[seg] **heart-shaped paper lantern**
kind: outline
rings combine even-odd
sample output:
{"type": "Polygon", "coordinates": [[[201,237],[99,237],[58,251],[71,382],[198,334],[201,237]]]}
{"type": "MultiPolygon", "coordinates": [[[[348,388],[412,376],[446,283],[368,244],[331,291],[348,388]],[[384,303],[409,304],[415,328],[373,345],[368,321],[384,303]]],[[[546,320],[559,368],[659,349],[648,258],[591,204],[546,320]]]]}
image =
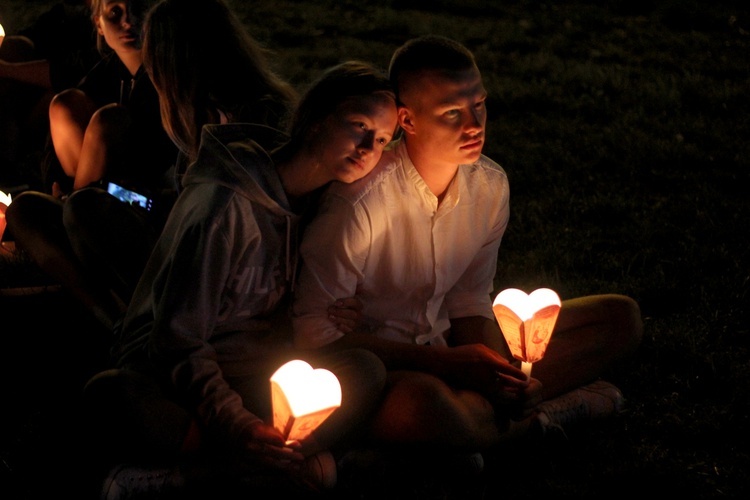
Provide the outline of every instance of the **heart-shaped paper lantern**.
{"type": "Polygon", "coordinates": [[[0,240],[1,240],[5,230],[6,226],[5,212],[7,208],[11,203],[11,195],[0,191],[0,240]]]}
{"type": "Polygon", "coordinates": [[[513,356],[522,362],[522,367],[529,376],[531,368],[531,364],[542,359],[556,322],[561,305],[560,299],[556,292],[547,288],[538,289],[529,294],[518,289],[510,288],[503,291],[497,295],[493,304],[494,313],[513,356]]]}
{"type": "Polygon", "coordinates": [[[300,440],[306,437],[326,419],[341,403],[341,389],[339,381],[333,373],[324,369],[313,369],[311,365],[301,360],[292,360],[281,366],[273,375],[270,380],[271,384],[273,412],[273,424],[285,437],[289,441],[300,440]]]}
{"type": "Polygon", "coordinates": [[[4,204],[6,208],[10,205],[12,200],[12,196],[1,191],[0,192],[0,204],[4,204]]]}

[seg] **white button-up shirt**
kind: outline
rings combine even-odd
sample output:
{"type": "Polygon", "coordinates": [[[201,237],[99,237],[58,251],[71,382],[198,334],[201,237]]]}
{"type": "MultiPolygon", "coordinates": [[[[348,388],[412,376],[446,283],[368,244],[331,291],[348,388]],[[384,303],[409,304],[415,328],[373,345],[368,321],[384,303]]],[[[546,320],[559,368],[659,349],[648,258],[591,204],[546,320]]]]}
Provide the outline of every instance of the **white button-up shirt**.
{"type": "Polygon", "coordinates": [[[509,186],[505,170],[484,155],[474,164],[460,166],[440,204],[414,167],[402,141],[391,151],[387,151],[371,174],[352,184],[333,184],[322,200],[319,213],[306,230],[301,249],[303,261],[293,308],[295,344],[303,349],[319,347],[344,336],[328,318],[327,309],[335,300],[356,295],[362,302],[366,328],[382,338],[420,344],[445,345],[452,317],[483,316],[494,320],[491,299],[499,246],[509,218],[509,186]]]}

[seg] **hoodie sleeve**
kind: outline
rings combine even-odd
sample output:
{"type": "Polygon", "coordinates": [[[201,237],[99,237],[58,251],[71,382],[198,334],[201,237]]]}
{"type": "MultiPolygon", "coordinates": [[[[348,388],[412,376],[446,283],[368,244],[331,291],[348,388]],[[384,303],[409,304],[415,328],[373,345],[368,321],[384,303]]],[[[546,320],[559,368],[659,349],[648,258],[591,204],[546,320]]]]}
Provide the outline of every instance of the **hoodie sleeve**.
{"type": "Polygon", "coordinates": [[[302,264],[299,279],[295,292],[292,317],[295,347],[302,349],[315,349],[331,343],[344,335],[329,318],[327,308],[339,298],[356,296],[358,284],[363,280],[365,263],[370,250],[370,227],[364,214],[343,198],[330,194],[325,197],[317,215],[307,228],[300,249],[302,264]]]}
{"type": "MultiPolygon", "coordinates": [[[[168,368],[168,375],[179,396],[186,398],[189,407],[196,409],[199,419],[211,435],[236,446],[246,442],[249,437],[250,424],[261,419],[244,408],[241,396],[231,388],[223,376],[214,342],[225,296],[224,292],[232,263],[237,261],[257,239],[257,227],[249,223],[253,217],[243,218],[241,211],[230,203],[225,205],[203,198],[197,200],[191,217],[183,221],[177,237],[170,240],[167,252],[171,256],[162,267],[153,285],[154,309],[154,321],[149,350],[158,363],[168,368]]],[[[236,196],[229,196],[236,201],[236,196]]]]}

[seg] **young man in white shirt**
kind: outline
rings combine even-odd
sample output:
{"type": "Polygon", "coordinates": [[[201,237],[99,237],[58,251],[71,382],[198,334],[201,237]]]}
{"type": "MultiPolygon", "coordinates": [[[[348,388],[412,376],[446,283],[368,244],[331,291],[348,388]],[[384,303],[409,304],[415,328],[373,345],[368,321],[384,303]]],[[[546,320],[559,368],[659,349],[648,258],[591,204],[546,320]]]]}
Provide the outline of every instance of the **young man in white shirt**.
{"type": "Polygon", "coordinates": [[[426,36],[409,41],[395,52],[390,64],[390,77],[397,89],[399,124],[404,134],[368,176],[350,185],[339,185],[328,190],[316,219],[309,226],[302,245],[303,265],[294,306],[295,343],[302,349],[367,347],[380,356],[390,373],[385,399],[373,422],[372,437],[388,443],[430,444],[458,450],[485,450],[532,426],[541,429],[614,414],[624,401],[617,387],[602,381],[591,384],[606,368],[633,352],[640,342],[642,329],[639,308],[632,299],[618,295],[600,295],[564,301],[545,359],[534,364],[534,378],[528,379],[512,359],[492,310],[491,296],[500,243],[509,219],[509,185],[504,169],[482,154],[485,136],[487,94],[472,53],[455,41],[437,36],[426,36]],[[327,315],[327,307],[335,298],[355,295],[362,301],[364,322],[358,331],[344,334],[327,315]]]}

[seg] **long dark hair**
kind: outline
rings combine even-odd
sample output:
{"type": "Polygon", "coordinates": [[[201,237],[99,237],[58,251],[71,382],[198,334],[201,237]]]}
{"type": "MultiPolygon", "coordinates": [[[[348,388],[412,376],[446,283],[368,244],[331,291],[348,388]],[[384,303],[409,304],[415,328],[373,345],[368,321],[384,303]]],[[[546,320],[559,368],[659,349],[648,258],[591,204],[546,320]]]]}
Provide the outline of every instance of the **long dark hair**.
{"type": "Polygon", "coordinates": [[[296,101],[296,91],[272,70],[268,61],[269,53],[250,35],[234,13],[223,0],[162,0],[150,12],[144,25],[144,65],[159,93],[162,121],[168,134],[179,148],[191,158],[197,155],[202,125],[219,122],[218,112],[223,113],[231,123],[240,121],[258,123],[281,129],[285,127],[288,116],[296,101]]]}

